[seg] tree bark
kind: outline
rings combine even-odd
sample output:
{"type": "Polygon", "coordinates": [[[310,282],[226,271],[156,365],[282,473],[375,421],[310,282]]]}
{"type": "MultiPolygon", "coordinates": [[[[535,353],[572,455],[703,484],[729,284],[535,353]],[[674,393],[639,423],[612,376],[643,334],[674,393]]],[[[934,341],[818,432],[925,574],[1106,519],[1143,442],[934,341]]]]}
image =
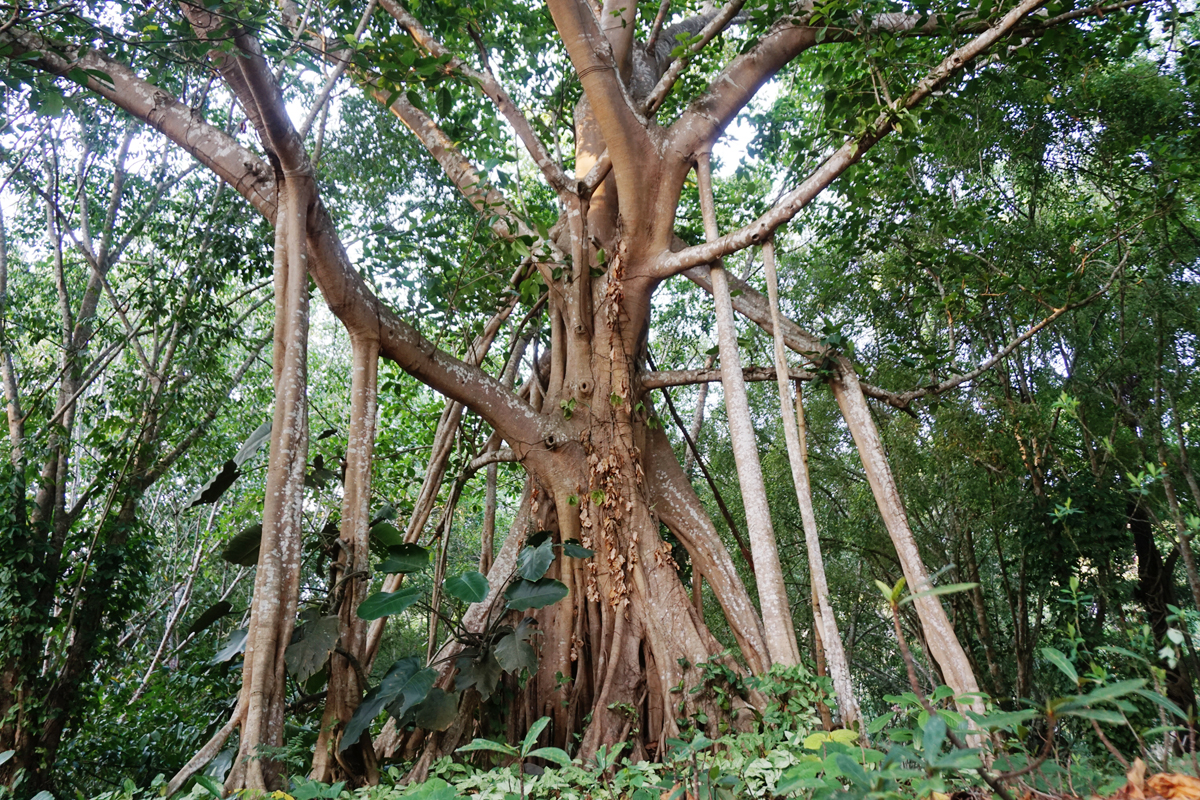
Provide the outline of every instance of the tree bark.
{"type": "MultiPolygon", "coordinates": [[[[747,520],[747,528],[755,565],[755,574],[768,651],[772,663],[790,666],[799,663],[799,653],[769,509],[738,351],[736,325],[724,268],[718,261],[710,270],[716,315],[723,389],[729,422],[731,443],[747,520]]],[[[710,155],[701,152],[696,166],[706,237],[711,240],[718,236],[711,180],[710,155]]]]}

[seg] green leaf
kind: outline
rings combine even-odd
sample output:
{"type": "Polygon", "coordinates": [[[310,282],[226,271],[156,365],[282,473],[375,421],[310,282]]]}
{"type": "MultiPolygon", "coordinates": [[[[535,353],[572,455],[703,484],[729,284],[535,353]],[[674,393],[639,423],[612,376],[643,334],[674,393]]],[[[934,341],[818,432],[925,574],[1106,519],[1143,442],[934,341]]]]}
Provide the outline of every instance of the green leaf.
{"type": "Polygon", "coordinates": [[[520,580],[513,583],[506,591],[504,596],[508,602],[508,607],[513,610],[520,611],[545,607],[561,600],[569,594],[567,586],[559,581],[547,578],[536,581],[520,580]]]}
{"type": "Polygon", "coordinates": [[[231,461],[239,468],[268,441],[272,430],[272,421],[267,421],[250,434],[231,461]]]}
{"type": "Polygon", "coordinates": [[[214,665],[226,662],[244,651],[246,644],[248,630],[244,628],[233,631],[230,635],[224,647],[213,656],[209,663],[214,665]]]}
{"type": "Polygon", "coordinates": [[[593,556],[595,551],[581,545],[575,540],[568,540],[563,543],[563,551],[564,555],[574,558],[587,558],[593,556]]]}
{"type": "Polygon", "coordinates": [[[458,712],[459,695],[435,687],[430,690],[426,698],[411,709],[411,717],[416,726],[423,729],[433,731],[444,731],[452,724],[458,712]]]}
{"type": "Polygon", "coordinates": [[[481,656],[462,656],[455,662],[459,672],[455,677],[455,690],[461,692],[473,687],[478,691],[482,699],[486,701],[494,691],[502,674],[502,670],[492,651],[488,650],[481,656]]]}
{"type": "Polygon", "coordinates": [[[927,758],[932,758],[938,755],[945,740],[947,728],[945,721],[939,715],[933,714],[924,725],[922,735],[922,747],[925,751],[927,758]]]}
{"type": "Polygon", "coordinates": [[[531,581],[536,581],[543,577],[554,559],[553,543],[548,539],[535,547],[525,547],[519,552],[517,565],[518,571],[522,578],[531,581]]]}
{"type": "Polygon", "coordinates": [[[1014,712],[1000,712],[983,715],[972,711],[966,711],[967,716],[984,729],[1011,729],[1038,716],[1038,712],[1034,710],[1023,710],[1014,712]]]}
{"type": "Polygon", "coordinates": [[[1188,716],[1177,704],[1160,694],[1153,691],[1143,689],[1139,689],[1134,692],[1136,694],[1150,700],[1173,714],[1180,719],[1187,720],[1188,716]]]}
{"type": "Polygon", "coordinates": [[[1134,692],[1142,687],[1147,681],[1146,679],[1130,679],[1099,687],[1084,697],[1084,702],[1089,704],[1112,700],[1134,692]]]}
{"type": "Polygon", "coordinates": [[[568,767],[572,766],[573,762],[570,756],[562,749],[555,747],[544,747],[533,750],[527,754],[526,758],[538,758],[546,760],[564,767],[568,767]]]}
{"type": "Polygon", "coordinates": [[[372,526],[370,532],[372,539],[389,550],[394,547],[401,547],[405,545],[403,533],[388,521],[384,520],[377,523],[372,526]]]}
{"type": "Polygon", "coordinates": [[[480,738],[476,738],[471,742],[459,748],[455,751],[460,753],[469,752],[478,752],[482,751],[499,753],[507,756],[514,757],[518,756],[518,751],[514,748],[504,743],[480,738]]]}
{"type": "Polygon", "coordinates": [[[241,474],[236,463],[231,460],[225,462],[221,471],[213,477],[191,497],[184,509],[189,509],[199,505],[215,503],[241,474]]]}
{"type": "Polygon", "coordinates": [[[1047,647],[1041,649],[1042,655],[1053,664],[1070,679],[1073,685],[1078,685],[1079,681],[1078,675],[1074,667],[1064,654],[1055,648],[1047,647]]]}
{"type": "Polygon", "coordinates": [[[439,673],[430,667],[418,668],[421,662],[414,656],[396,663],[405,665],[393,678],[393,684],[396,688],[395,698],[386,707],[387,711],[398,720],[403,719],[408,711],[427,698],[439,673]]]}
{"type": "Polygon", "coordinates": [[[403,794],[404,800],[455,800],[461,796],[455,788],[440,778],[429,778],[414,790],[403,794]]]}
{"type": "Polygon", "coordinates": [[[347,724],[338,751],[342,752],[358,741],[371,723],[383,709],[399,701],[412,700],[407,705],[411,706],[425,697],[437,673],[429,668],[422,668],[422,660],[414,656],[395,661],[379,685],[369,691],[347,724]],[[432,679],[428,673],[433,673],[432,679]]]}
{"type": "Polygon", "coordinates": [[[232,604],[224,599],[206,608],[200,615],[186,630],[184,634],[185,638],[203,631],[232,611],[232,604]]]}
{"type": "Polygon", "coordinates": [[[1116,711],[1105,709],[1082,708],[1078,709],[1070,710],[1059,712],[1063,715],[1072,716],[1089,719],[1110,724],[1120,724],[1124,722],[1124,718],[1122,714],[1116,711]]]}
{"type": "Polygon", "coordinates": [[[872,720],[868,727],[868,733],[873,735],[879,732],[890,723],[895,716],[895,712],[889,712],[872,720]]]}
{"type": "Polygon", "coordinates": [[[446,579],[443,585],[443,589],[448,595],[466,603],[471,604],[482,602],[487,596],[490,588],[487,578],[477,571],[469,571],[461,575],[446,579]]]}
{"type": "Polygon", "coordinates": [[[920,592],[909,595],[902,600],[901,604],[912,602],[918,599],[930,596],[941,596],[970,590],[979,586],[979,583],[955,583],[930,588],[920,592]]]}
{"type": "Polygon", "coordinates": [[[403,545],[389,547],[387,557],[380,565],[376,571],[389,574],[395,573],[408,574],[422,571],[428,567],[430,562],[430,551],[415,544],[401,544],[403,545]]]}
{"type": "Polygon", "coordinates": [[[531,675],[536,674],[538,667],[538,661],[536,653],[533,647],[519,637],[515,632],[500,639],[495,648],[495,658],[505,672],[516,674],[523,668],[528,670],[531,675]]]}
{"type": "Polygon", "coordinates": [[[258,559],[262,535],[262,526],[259,522],[240,531],[226,544],[221,553],[221,557],[227,562],[242,566],[256,566],[258,559]]]}
{"type": "Polygon", "coordinates": [[[197,784],[205,789],[211,795],[219,799],[223,797],[223,787],[214,778],[204,775],[196,775],[195,780],[197,784]]]}
{"type": "Polygon", "coordinates": [[[396,592],[390,593],[378,592],[370,596],[359,605],[357,612],[359,618],[369,621],[401,613],[419,600],[422,594],[421,588],[415,587],[405,587],[396,592]]]}
{"type": "Polygon", "coordinates": [[[546,716],[541,718],[531,725],[522,743],[521,750],[523,757],[527,757],[536,744],[539,737],[545,728],[549,725],[551,721],[550,717],[546,716]]]}
{"type": "Polygon", "coordinates": [[[285,652],[285,663],[290,674],[298,681],[303,683],[322,669],[326,662],[330,652],[336,646],[340,632],[340,621],[338,616],[328,616],[306,621],[297,632],[299,639],[290,644],[285,652]]]}

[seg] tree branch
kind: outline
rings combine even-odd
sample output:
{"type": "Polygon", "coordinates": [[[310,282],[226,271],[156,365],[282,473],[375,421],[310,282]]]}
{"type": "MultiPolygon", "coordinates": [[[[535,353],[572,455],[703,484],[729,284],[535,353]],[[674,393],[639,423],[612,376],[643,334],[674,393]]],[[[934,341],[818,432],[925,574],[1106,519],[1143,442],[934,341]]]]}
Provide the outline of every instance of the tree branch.
{"type": "MultiPolygon", "coordinates": [[[[706,369],[695,369],[691,370],[668,370],[647,372],[640,377],[641,387],[648,390],[676,386],[718,382],[722,379],[720,370],[706,369]]],[[[777,370],[773,367],[752,366],[743,368],[743,379],[748,382],[774,381],[777,377],[777,370]]],[[[797,369],[788,369],[790,379],[805,381],[813,380],[816,376],[809,372],[797,369]]]]}
{"type": "Polygon", "coordinates": [[[450,57],[443,68],[447,72],[457,72],[478,85],[480,89],[495,105],[497,109],[512,127],[552,188],[559,193],[570,191],[573,183],[560,166],[551,156],[532,128],[528,120],[515,105],[507,92],[500,84],[490,69],[476,70],[450,51],[430,34],[413,15],[396,0],[380,0],[381,7],[397,21],[409,34],[417,45],[435,57],[450,57]]]}
{"type": "MultiPolygon", "coordinates": [[[[415,329],[382,304],[352,267],[330,215],[318,199],[309,212],[307,233],[311,273],[332,312],[351,330],[380,338],[381,354],[438,392],[463,403],[481,415],[510,442],[530,446],[563,440],[553,419],[543,420],[530,406],[479,368],[465,363],[438,349],[415,329]]],[[[12,45],[12,56],[30,52],[36,56],[26,63],[60,76],[76,68],[96,70],[111,76],[112,84],[89,73],[88,88],[147,123],[198,159],[250,201],[267,219],[274,221],[277,199],[275,179],[271,168],[233,138],[198,118],[194,111],[154,85],[134,74],[127,66],[87,48],[72,49],[69,56],[55,51],[48,40],[37,34],[15,28],[0,34],[0,42],[12,45]]]]}
{"type": "MultiPolygon", "coordinates": [[[[664,278],[764,241],[781,225],[786,223],[892,130],[900,113],[915,107],[969,63],[1014,29],[1021,20],[1044,4],[1048,0],[1023,0],[992,28],[977,36],[948,56],[903,98],[897,100],[882,111],[863,135],[849,139],[797,187],[766,213],[750,224],[710,242],[663,254],[652,273],[655,277],[664,278]]],[[[699,101],[699,113],[711,108],[705,115],[714,121],[722,119],[721,112],[728,112],[730,102],[716,103],[716,97],[740,97],[746,89],[731,83],[733,89],[718,96],[711,93],[699,101]]],[[[688,118],[694,128],[703,129],[705,125],[692,117],[691,112],[671,127],[674,143],[677,129],[688,118]]],[[[685,126],[678,138],[683,142],[702,142],[685,126]]],[[[683,145],[676,143],[677,150],[683,145]]]]}

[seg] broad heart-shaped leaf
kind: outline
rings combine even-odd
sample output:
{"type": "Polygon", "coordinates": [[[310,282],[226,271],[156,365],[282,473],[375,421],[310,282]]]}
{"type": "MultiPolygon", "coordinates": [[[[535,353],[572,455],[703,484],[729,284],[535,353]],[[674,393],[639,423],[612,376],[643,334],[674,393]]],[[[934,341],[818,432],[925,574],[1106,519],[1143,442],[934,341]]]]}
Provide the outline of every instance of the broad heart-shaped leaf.
{"type": "Polygon", "coordinates": [[[547,539],[535,547],[527,546],[520,551],[517,562],[518,571],[522,578],[531,581],[536,581],[543,577],[554,560],[553,542],[547,539]]]}
{"type": "Polygon", "coordinates": [[[209,627],[217,621],[230,613],[232,609],[232,604],[225,600],[221,600],[207,608],[186,630],[184,636],[186,637],[203,631],[209,627]]]}
{"type": "Polygon", "coordinates": [[[443,586],[445,593],[468,604],[481,603],[487,596],[490,587],[486,577],[476,571],[470,571],[458,576],[447,578],[443,586]]]}
{"type": "Polygon", "coordinates": [[[228,562],[242,566],[256,566],[258,559],[262,534],[262,524],[256,524],[243,529],[230,540],[223,549],[221,554],[222,558],[228,562]]]}
{"type": "Polygon", "coordinates": [[[230,660],[237,655],[244,651],[246,644],[248,629],[242,629],[234,630],[230,635],[225,646],[213,656],[209,663],[214,665],[226,662],[230,660]]]}
{"type": "Polygon", "coordinates": [[[399,691],[394,700],[387,705],[387,711],[399,721],[405,717],[409,710],[426,699],[438,676],[438,672],[430,667],[419,668],[420,661],[415,657],[403,660],[406,665],[405,670],[409,669],[409,664],[418,668],[410,674],[406,671],[397,675],[398,682],[403,678],[399,691]]]}
{"type": "Polygon", "coordinates": [[[433,731],[444,731],[452,724],[458,712],[459,694],[445,691],[435,687],[430,690],[425,700],[414,706],[410,711],[410,717],[416,726],[423,729],[433,731]]]}
{"type": "Polygon", "coordinates": [[[370,596],[360,604],[357,610],[357,614],[361,619],[369,621],[401,613],[420,599],[422,592],[420,588],[409,586],[392,593],[378,592],[370,596]]]}
{"type": "Polygon", "coordinates": [[[376,571],[384,573],[400,573],[407,574],[421,571],[429,567],[430,557],[430,551],[415,544],[401,544],[403,545],[389,547],[387,558],[380,565],[376,571]]]}
{"type": "Polygon", "coordinates": [[[347,724],[339,748],[340,753],[358,741],[378,714],[386,707],[402,696],[406,687],[417,673],[422,671],[420,658],[414,656],[398,660],[389,670],[379,685],[369,691],[347,724]]]}
{"type": "Polygon", "coordinates": [[[215,503],[241,474],[236,463],[231,460],[225,462],[221,471],[207,482],[203,487],[194,494],[185,507],[186,510],[199,505],[215,503]]]}
{"type": "Polygon", "coordinates": [[[467,656],[460,657],[456,663],[458,673],[455,678],[455,690],[461,692],[474,686],[485,702],[494,691],[503,671],[493,653],[488,649],[482,658],[467,656]]]}
{"type": "Polygon", "coordinates": [[[563,552],[566,556],[574,558],[587,558],[593,556],[595,551],[581,545],[577,540],[568,540],[563,543],[563,552]]]}
{"type": "Polygon", "coordinates": [[[402,532],[387,520],[374,523],[370,530],[370,535],[373,541],[389,549],[393,547],[399,547],[405,545],[404,536],[402,532]]]}
{"type": "Polygon", "coordinates": [[[537,743],[538,738],[542,732],[550,723],[551,720],[549,716],[541,718],[531,725],[522,743],[521,750],[522,757],[527,757],[533,749],[537,743]]]}
{"type": "Polygon", "coordinates": [[[509,609],[520,611],[545,607],[561,600],[569,594],[568,586],[554,579],[544,578],[537,581],[519,580],[515,582],[506,590],[505,595],[509,609]]]}
{"type": "Polygon", "coordinates": [[[538,667],[537,655],[533,647],[522,639],[514,632],[500,639],[494,649],[496,660],[505,672],[516,674],[523,668],[527,669],[531,675],[536,674],[538,667]]]}
{"type": "Polygon", "coordinates": [[[300,638],[289,645],[285,652],[285,663],[289,671],[297,681],[303,683],[322,669],[338,640],[340,619],[336,616],[327,616],[308,621],[298,631],[300,638]]]}
{"type": "Polygon", "coordinates": [[[271,420],[261,425],[248,437],[232,460],[238,467],[242,466],[246,460],[253,456],[270,437],[272,426],[271,420]]]}
{"type": "Polygon", "coordinates": [[[1071,680],[1072,684],[1077,686],[1079,682],[1079,677],[1074,667],[1064,654],[1055,648],[1047,647],[1041,649],[1041,653],[1046,659],[1050,661],[1071,680]]]}

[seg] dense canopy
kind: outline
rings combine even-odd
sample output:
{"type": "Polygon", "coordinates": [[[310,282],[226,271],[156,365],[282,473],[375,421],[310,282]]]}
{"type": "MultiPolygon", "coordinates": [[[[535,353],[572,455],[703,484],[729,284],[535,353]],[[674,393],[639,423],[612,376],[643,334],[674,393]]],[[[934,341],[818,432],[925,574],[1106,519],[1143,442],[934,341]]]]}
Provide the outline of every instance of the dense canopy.
{"type": "MultiPolygon", "coordinates": [[[[0,363],[10,447],[0,469],[0,795],[165,791],[302,790],[303,777],[351,788],[450,773],[449,759],[514,762],[521,796],[527,769],[584,763],[611,797],[616,758],[696,766],[705,748],[767,756],[803,745],[835,761],[770,782],[762,792],[945,792],[950,774],[1002,796],[1020,786],[1065,793],[1079,764],[1092,792],[1133,760],[1194,752],[1200,581],[1191,539],[1199,529],[1197,337],[1200,333],[1200,30],[1193,5],[1141,0],[1087,6],[1066,0],[729,2],[506,1],[180,2],[1,5],[0,363]]],[[[747,771],[729,792],[759,792],[747,771]]]]}

